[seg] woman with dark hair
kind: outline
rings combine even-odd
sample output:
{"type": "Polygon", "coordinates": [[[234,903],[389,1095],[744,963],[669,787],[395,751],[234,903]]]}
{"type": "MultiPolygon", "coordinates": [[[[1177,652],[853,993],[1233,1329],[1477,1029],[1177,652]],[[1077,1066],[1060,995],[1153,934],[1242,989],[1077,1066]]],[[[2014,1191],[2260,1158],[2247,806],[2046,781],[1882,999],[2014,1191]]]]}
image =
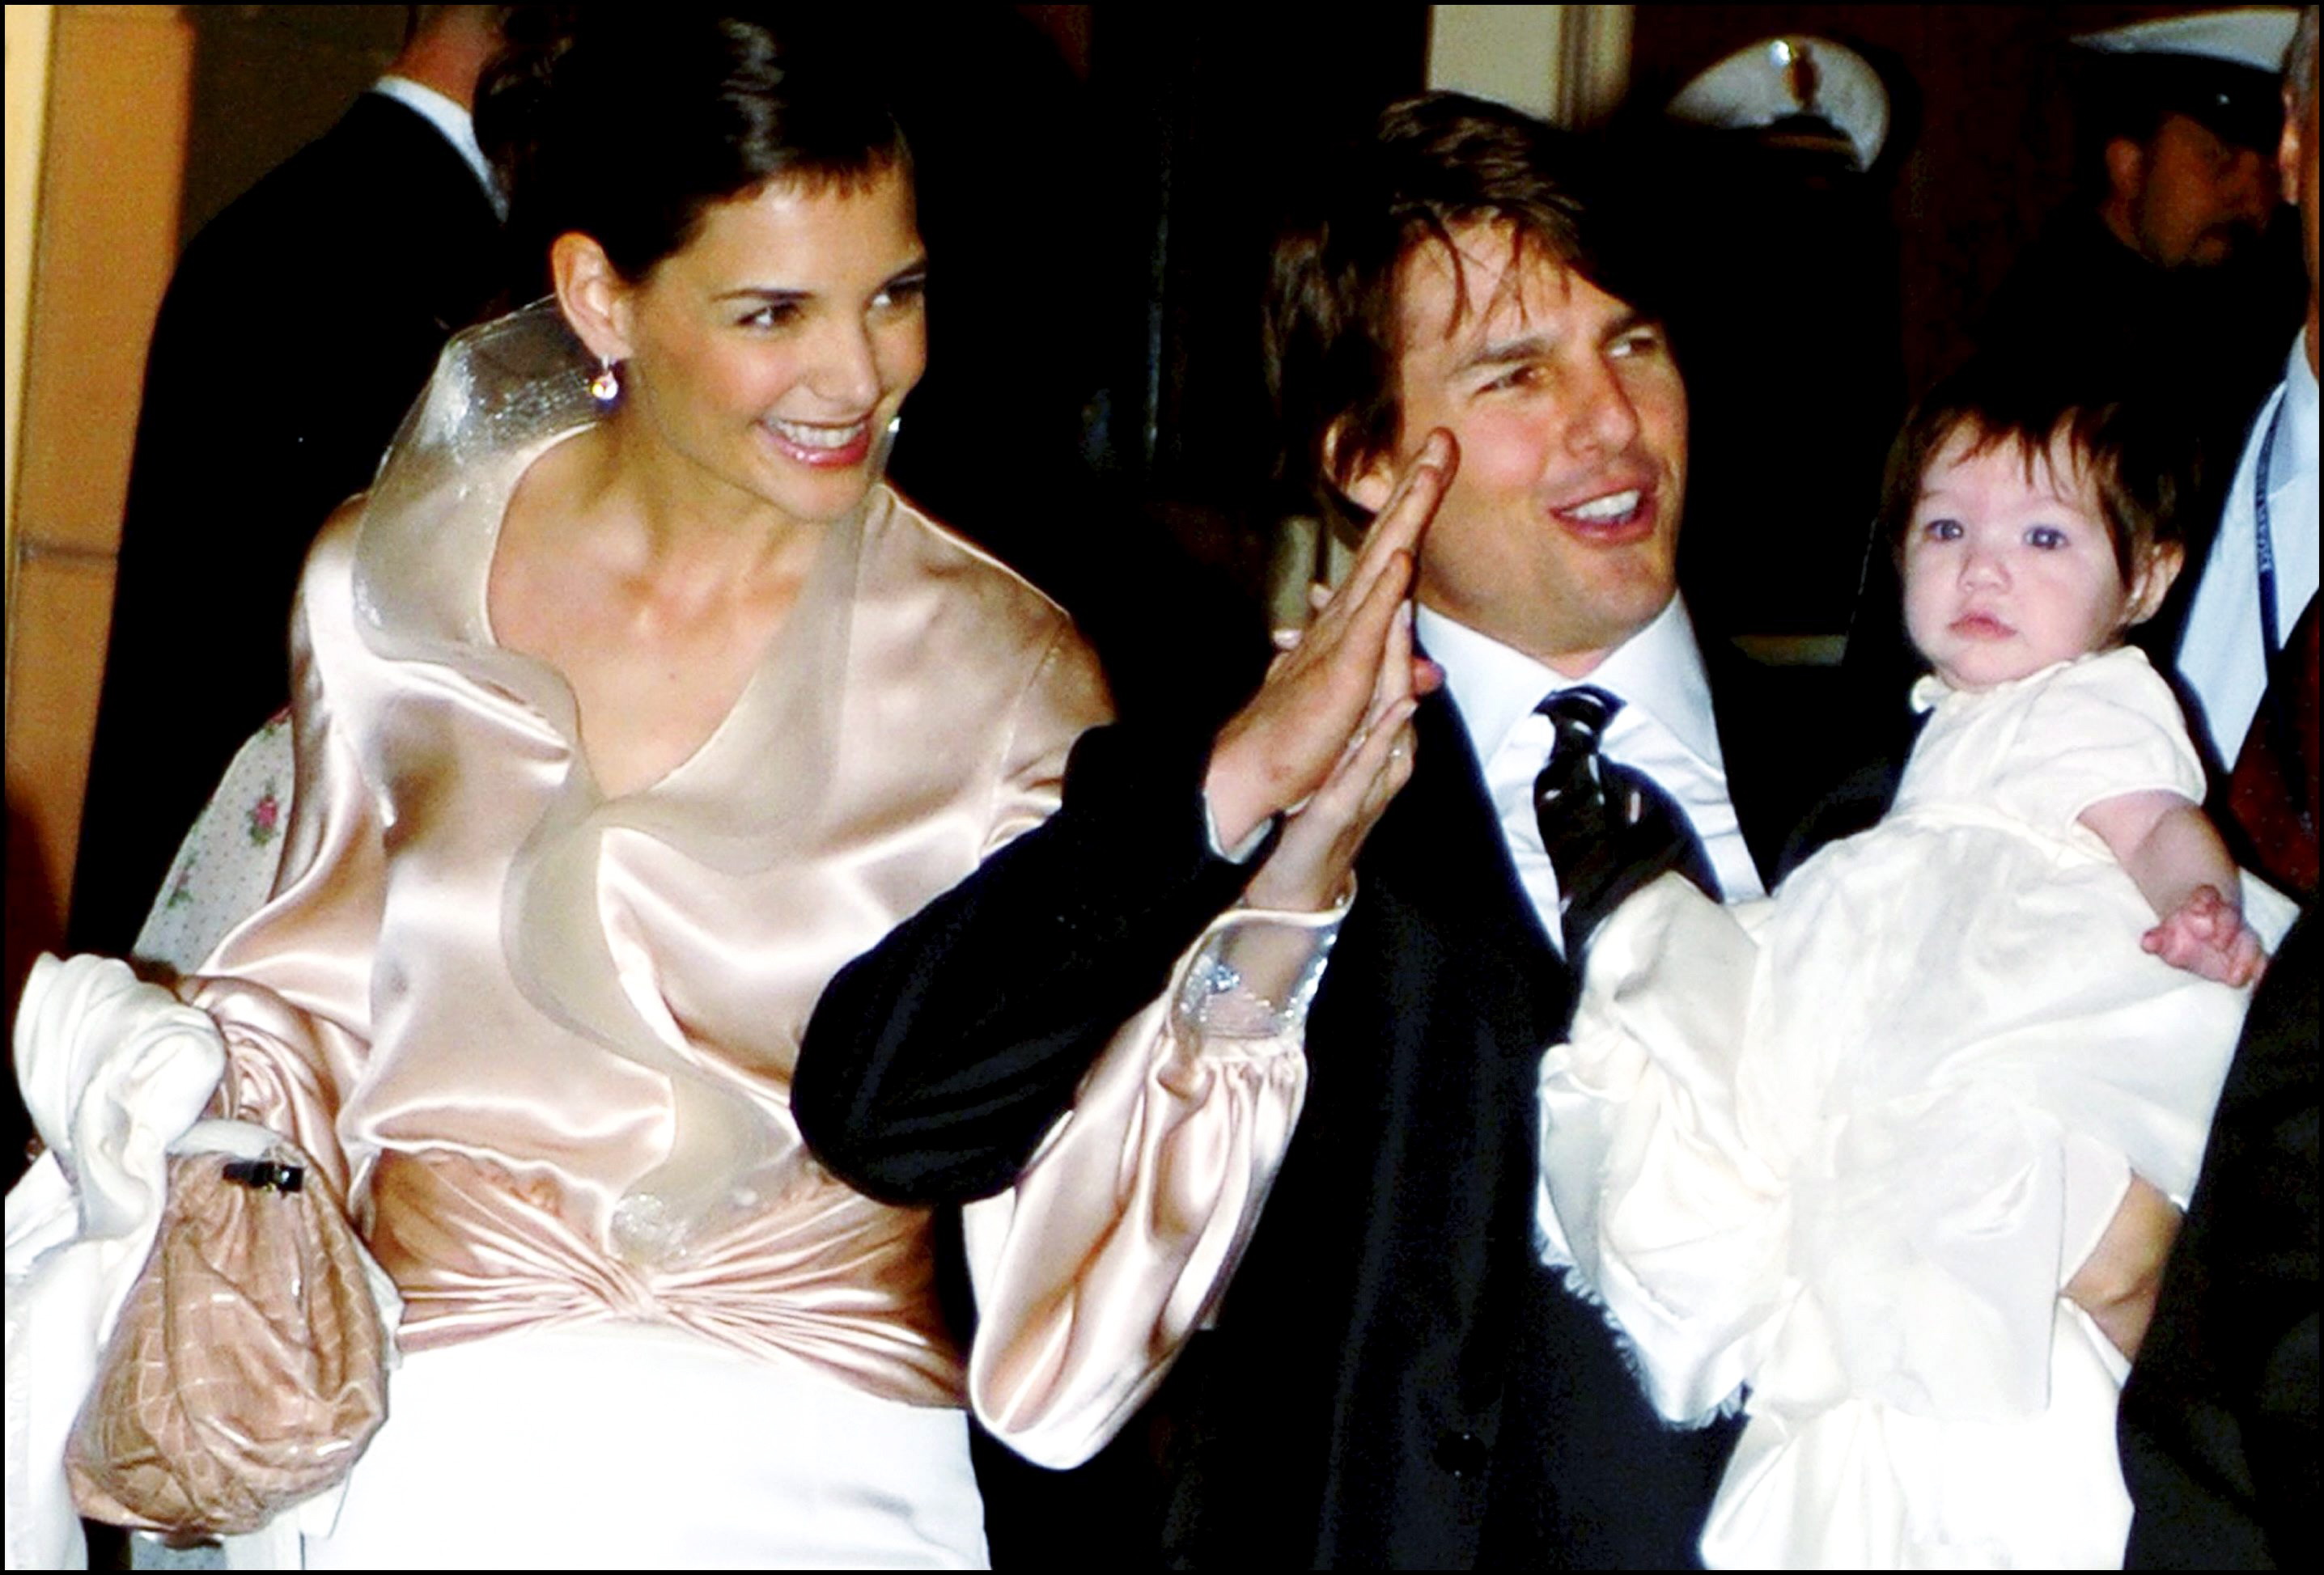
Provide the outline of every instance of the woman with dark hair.
{"type": "Polygon", "coordinates": [[[227,1071],[213,1109],[295,1139],[401,1295],[391,1417],[354,1471],[334,1527],[304,1546],[317,1566],[978,1564],[984,1543],[961,1406],[969,1387],[998,1432],[1051,1462],[1085,1455],[1137,1405],[1222,1282],[1286,1138],[1305,1084],[1300,1029],[1359,843],[1410,769],[1409,554],[1450,460],[1433,448],[1343,592],[1214,741],[1138,740],[1108,729],[1103,680],[1062,612],[883,484],[883,447],[925,359],[924,257],[902,137],[848,63],[745,18],[604,22],[543,41],[486,88],[485,133],[511,141],[516,224],[545,238],[555,299],[456,339],[368,493],[340,510],[312,550],[295,622],[297,797],[276,894],[180,990],[222,1031],[227,1071]],[[794,1057],[826,981],[948,889],[1001,863],[1056,889],[1054,916],[954,964],[939,958],[906,987],[959,1005],[957,1032],[1005,1045],[1103,1003],[1120,1027],[1024,1177],[970,1211],[965,1236],[984,1311],[967,1374],[938,1305],[930,1216],[853,1192],[808,1155],[789,1106],[794,1057]],[[1181,950],[1175,975],[1108,968],[1100,914],[1134,955],[1181,950]],[[1132,850],[1099,868],[1084,847],[1132,850]]]}

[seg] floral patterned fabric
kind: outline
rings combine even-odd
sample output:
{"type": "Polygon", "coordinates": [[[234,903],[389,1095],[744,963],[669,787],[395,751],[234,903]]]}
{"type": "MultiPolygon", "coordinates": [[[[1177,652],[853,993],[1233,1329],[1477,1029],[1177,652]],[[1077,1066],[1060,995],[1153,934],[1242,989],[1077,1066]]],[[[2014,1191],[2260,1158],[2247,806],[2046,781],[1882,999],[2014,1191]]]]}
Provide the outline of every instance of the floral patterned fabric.
{"type": "Polygon", "coordinates": [[[134,948],[135,961],[181,975],[195,972],[235,925],[258,909],[272,892],[282,852],[281,832],[288,823],[295,773],[288,710],[272,718],[239,750],[208,803],[182,843],[134,948]]]}

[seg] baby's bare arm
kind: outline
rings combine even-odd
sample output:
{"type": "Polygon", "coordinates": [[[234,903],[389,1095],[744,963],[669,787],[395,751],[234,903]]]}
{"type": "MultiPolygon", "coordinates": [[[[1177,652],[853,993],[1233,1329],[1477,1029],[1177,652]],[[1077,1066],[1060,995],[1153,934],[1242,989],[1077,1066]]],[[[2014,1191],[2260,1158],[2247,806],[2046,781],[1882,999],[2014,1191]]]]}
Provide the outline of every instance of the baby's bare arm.
{"type": "Polygon", "coordinates": [[[2143,946],[2169,963],[2232,985],[2247,984],[2258,976],[2265,957],[2255,935],[2243,924],[2238,902],[2239,875],[2218,832],[2198,806],[2174,792],[2153,790],[2118,796],[2089,807],[2080,818],[2106,843],[2153,907],[2160,922],[2142,938],[2143,946]]]}
{"type": "Polygon", "coordinates": [[[2180,1212],[2159,1190],[2134,1174],[2126,1196],[2095,1248],[2063,1289],[2063,1294],[2081,1307],[2125,1356],[2135,1359],[2154,1310],[2163,1271],[2181,1221],[2180,1212]]]}

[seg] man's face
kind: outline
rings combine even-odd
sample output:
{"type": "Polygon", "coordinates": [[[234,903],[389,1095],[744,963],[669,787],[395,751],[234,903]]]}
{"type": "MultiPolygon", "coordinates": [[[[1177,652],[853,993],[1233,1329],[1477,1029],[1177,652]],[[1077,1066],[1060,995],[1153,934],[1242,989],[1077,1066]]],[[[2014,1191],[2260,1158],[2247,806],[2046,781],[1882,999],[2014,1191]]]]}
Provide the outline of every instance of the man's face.
{"type": "Polygon", "coordinates": [[[2273,210],[2277,187],[2263,152],[2231,143],[2195,120],[2175,114],[2167,116],[2153,139],[2143,147],[2124,141],[2116,144],[2120,161],[2114,171],[2133,243],[2149,260],[2165,268],[2215,266],[2227,261],[2259,235],[2273,210]]]}
{"type": "Polygon", "coordinates": [[[2277,160],[2282,198],[2300,208],[2303,255],[2310,285],[2310,354],[2313,366],[2319,270],[2319,93],[2310,82],[2305,115],[2295,114],[2289,101],[2277,160]]]}
{"type": "Polygon", "coordinates": [[[1661,327],[1532,247],[1518,253],[1513,226],[1483,222],[1454,230],[1460,266],[1441,244],[1423,244],[1406,255],[1398,274],[1400,430],[1394,458],[1382,458],[1352,481],[1349,495],[1375,510],[1432,428],[1448,428],[1459,444],[1458,470],[1421,546],[1417,595],[1430,607],[1573,677],[1582,676],[1661,612],[1674,593],[1677,533],[1684,484],[1686,415],[1683,386],[1661,327]]]}

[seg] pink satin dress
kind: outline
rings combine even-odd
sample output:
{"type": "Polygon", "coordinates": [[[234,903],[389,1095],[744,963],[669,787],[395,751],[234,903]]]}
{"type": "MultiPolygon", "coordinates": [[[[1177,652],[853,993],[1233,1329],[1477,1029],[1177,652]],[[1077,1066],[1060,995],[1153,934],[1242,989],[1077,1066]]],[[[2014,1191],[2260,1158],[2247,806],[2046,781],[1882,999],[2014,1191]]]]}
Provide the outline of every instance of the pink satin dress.
{"type": "MultiPolygon", "coordinates": [[[[655,1325],[908,1407],[960,1406],[967,1376],[934,1300],[928,1216],[853,1193],[805,1150],[788,1108],[788,1085],[806,1020],[832,974],[1056,806],[1067,750],[1110,706],[1096,663],[1064,613],[1003,566],[877,486],[858,515],[832,530],[795,608],[730,715],[694,755],[649,788],[609,798],[592,781],[569,690],[552,668],[494,642],[484,593],[501,518],[528,465],[595,416],[563,326],[537,308],[457,340],[366,498],[337,517],[312,550],[294,624],[297,789],[282,870],[270,903],[232,932],[182,993],[214,1016],[228,1042],[230,1111],[289,1134],[313,1156],[403,1294],[406,1353],[547,1327],[655,1325]]],[[[969,1230],[984,1312],[975,1363],[979,1407],[1028,1454],[1060,1465],[1092,1451],[1148,1391],[1222,1287],[1286,1143],[1305,1084],[1298,1008],[1213,1033],[1185,972],[1254,926],[1304,930],[1320,957],[1336,917],[1232,910],[1185,957],[1170,992],[1121,1030],[1019,1188],[973,1210],[969,1230]]]]}

